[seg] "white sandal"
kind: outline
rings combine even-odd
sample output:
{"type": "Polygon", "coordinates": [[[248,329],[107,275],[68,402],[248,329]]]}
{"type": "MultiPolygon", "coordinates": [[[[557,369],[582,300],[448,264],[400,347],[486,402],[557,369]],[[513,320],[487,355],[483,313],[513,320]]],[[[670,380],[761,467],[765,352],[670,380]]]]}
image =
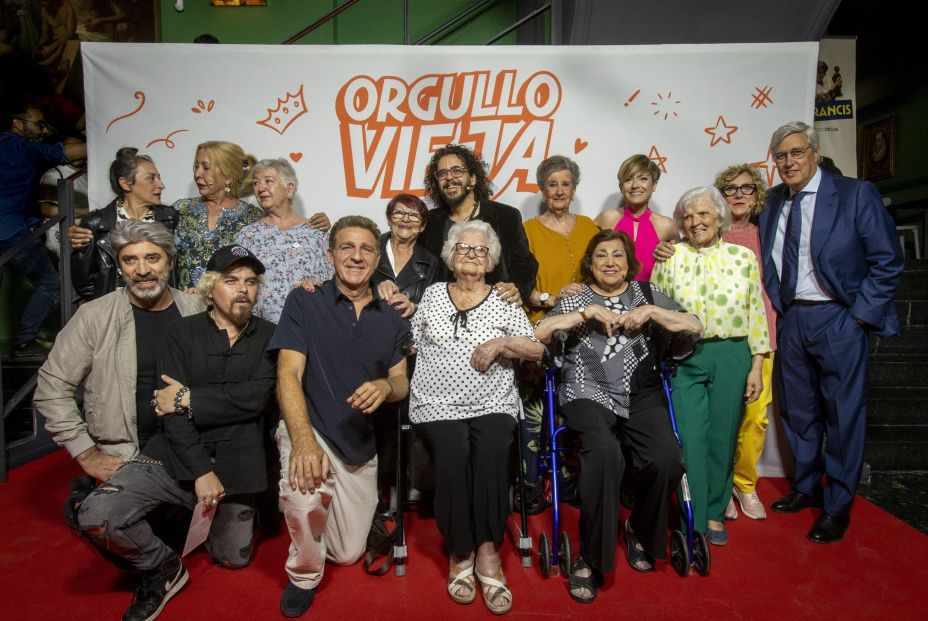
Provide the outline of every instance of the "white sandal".
{"type": "Polygon", "coordinates": [[[480,583],[485,606],[492,614],[501,615],[508,613],[512,609],[513,601],[512,593],[504,581],[505,579],[501,567],[494,578],[484,576],[475,570],[476,576],[480,583]]]}
{"type": "Polygon", "coordinates": [[[453,563],[449,572],[447,588],[449,595],[454,602],[464,605],[470,604],[475,601],[477,592],[476,581],[474,577],[474,564],[464,569],[459,569],[458,573],[452,573],[456,567],[453,563]]]}

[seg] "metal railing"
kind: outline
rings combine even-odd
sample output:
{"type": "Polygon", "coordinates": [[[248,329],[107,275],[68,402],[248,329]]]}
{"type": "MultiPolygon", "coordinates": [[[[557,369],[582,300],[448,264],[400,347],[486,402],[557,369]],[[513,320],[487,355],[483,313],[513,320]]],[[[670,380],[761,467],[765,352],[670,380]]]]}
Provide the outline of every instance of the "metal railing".
{"type": "Polygon", "coordinates": [[[341,13],[359,2],[361,0],[350,0],[333,9],[317,20],[292,36],[281,43],[289,46],[334,18],[341,13]]]}
{"type": "MultiPolygon", "coordinates": [[[[61,325],[64,326],[73,315],[76,297],[73,290],[71,278],[71,250],[67,235],[68,228],[74,224],[75,206],[74,182],[88,172],[83,168],[70,176],[58,180],[58,215],[50,218],[34,230],[19,244],[0,255],[0,270],[21,251],[34,241],[43,238],[49,229],[58,224],[61,232],[59,244],[60,255],[59,268],[59,289],[61,325]]],[[[8,402],[4,397],[2,359],[0,359],[0,410],[4,414],[0,430],[0,483],[7,481],[8,461],[14,461],[8,453],[17,450],[23,453],[36,453],[28,445],[35,442],[40,436],[39,422],[34,415],[34,427],[32,435],[7,445],[5,429],[6,420],[22,401],[31,395],[37,383],[38,370],[31,374],[18,388],[8,402]]],[[[46,447],[32,447],[42,454],[46,451],[46,447]]],[[[47,445],[47,438],[42,444],[47,445]]]]}
{"type": "MultiPolygon", "coordinates": [[[[498,4],[499,0],[475,0],[474,3],[415,41],[412,45],[435,44],[446,36],[456,31],[493,6],[498,4]]],[[[356,4],[361,0],[348,0],[343,4],[339,5],[312,23],[284,41],[283,45],[289,45],[295,43],[307,35],[330,21],[349,8],[356,4]]],[[[484,45],[491,45],[519,27],[537,17],[551,10],[551,1],[524,16],[506,28],[484,43],[484,45]]],[[[409,18],[409,0],[404,0],[403,7],[403,41],[405,45],[410,45],[409,18]]]]}

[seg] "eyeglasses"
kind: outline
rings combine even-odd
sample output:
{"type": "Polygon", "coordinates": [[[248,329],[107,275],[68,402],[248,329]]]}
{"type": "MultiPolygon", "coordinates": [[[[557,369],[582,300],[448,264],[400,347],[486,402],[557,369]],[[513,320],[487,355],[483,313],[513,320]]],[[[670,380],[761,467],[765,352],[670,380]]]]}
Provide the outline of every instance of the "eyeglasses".
{"type": "Polygon", "coordinates": [[[396,210],[391,213],[391,218],[393,221],[400,222],[407,219],[410,223],[419,223],[422,219],[420,214],[416,212],[409,212],[396,210]]]}
{"type": "Polygon", "coordinates": [[[41,121],[36,121],[32,119],[24,117],[15,117],[16,119],[24,122],[31,123],[35,125],[42,131],[50,130],[52,127],[49,123],[43,120],[41,121]]]}
{"type": "Polygon", "coordinates": [[[455,166],[449,169],[440,169],[435,171],[435,176],[437,180],[441,181],[445,179],[450,175],[450,177],[456,179],[461,177],[467,171],[463,167],[455,166]]]}
{"type": "Polygon", "coordinates": [[[807,147],[793,149],[787,152],[778,152],[773,154],[773,159],[775,163],[780,164],[784,163],[789,155],[794,161],[799,161],[805,158],[807,151],[811,149],[810,145],[805,146],[807,147]]]}
{"type": "Polygon", "coordinates": [[[481,258],[487,257],[489,250],[488,246],[476,245],[472,245],[465,243],[456,243],[454,247],[456,253],[460,255],[465,256],[470,254],[472,250],[476,258],[481,258]]]}
{"type": "Polygon", "coordinates": [[[720,190],[725,196],[733,196],[740,190],[743,195],[748,196],[753,195],[757,189],[755,184],[745,184],[739,185],[729,184],[721,187],[720,190]]]}

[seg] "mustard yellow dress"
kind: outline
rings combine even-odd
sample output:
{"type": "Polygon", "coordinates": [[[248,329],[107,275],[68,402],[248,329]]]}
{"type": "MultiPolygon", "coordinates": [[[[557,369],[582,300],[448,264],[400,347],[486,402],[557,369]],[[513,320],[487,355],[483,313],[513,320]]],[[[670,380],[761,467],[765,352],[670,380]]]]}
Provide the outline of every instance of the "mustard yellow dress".
{"type": "MultiPolygon", "coordinates": [[[[523,223],[528,240],[530,250],[539,264],[534,288],[540,292],[546,292],[553,296],[557,296],[562,288],[569,283],[580,282],[580,266],[583,255],[590,240],[601,229],[588,217],[577,214],[574,226],[569,235],[565,236],[547,227],[536,218],[531,219],[523,223]]],[[[533,324],[544,316],[544,311],[526,308],[526,312],[533,324]]]]}

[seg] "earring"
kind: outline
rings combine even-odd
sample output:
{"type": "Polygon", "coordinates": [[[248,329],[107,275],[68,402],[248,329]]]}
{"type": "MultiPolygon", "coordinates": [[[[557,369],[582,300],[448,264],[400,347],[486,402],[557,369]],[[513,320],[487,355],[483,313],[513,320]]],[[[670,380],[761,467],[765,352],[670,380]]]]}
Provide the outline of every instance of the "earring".
{"type": "Polygon", "coordinates": [[[227,193],[231,193],[231,188],[228,184],[225,188],[225,192],[227,193]]]}

